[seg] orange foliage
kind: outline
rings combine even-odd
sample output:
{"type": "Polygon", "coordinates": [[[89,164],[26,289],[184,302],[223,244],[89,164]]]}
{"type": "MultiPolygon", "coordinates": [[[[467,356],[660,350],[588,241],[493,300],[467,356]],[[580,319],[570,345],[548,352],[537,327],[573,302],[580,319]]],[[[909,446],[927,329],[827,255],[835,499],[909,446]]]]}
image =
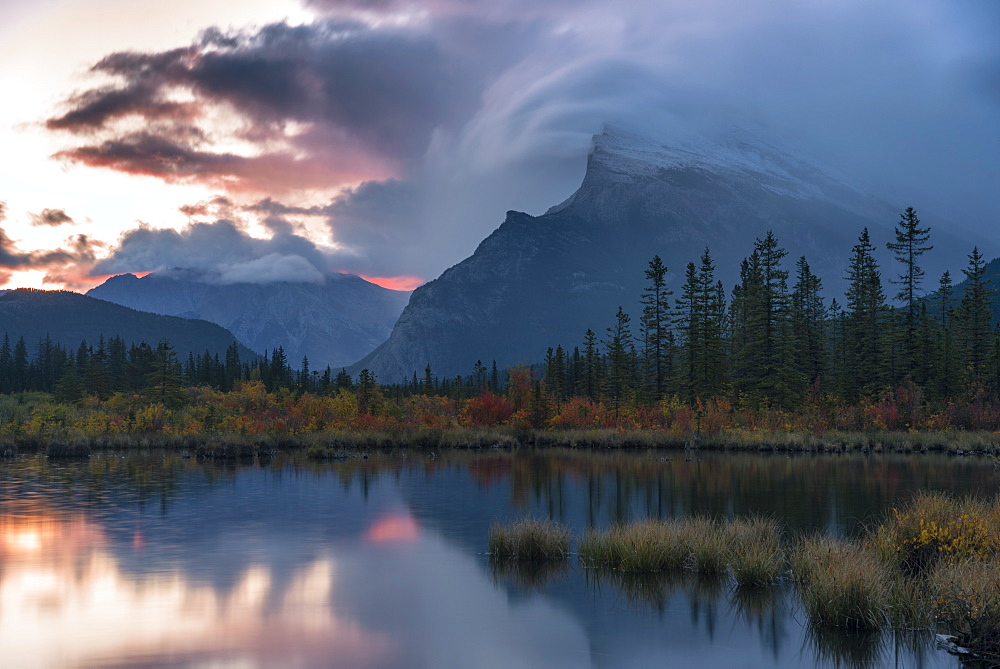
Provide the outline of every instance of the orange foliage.
{"type": "Polygon", "coordinates": [[[465,426],[477,426],[490,427],[500,425],[509,419],[514,411],[513,406],[504,398],[487,391],[479,397],[471,399],[467,402],[459,417],[459,423],[465,426]]]}

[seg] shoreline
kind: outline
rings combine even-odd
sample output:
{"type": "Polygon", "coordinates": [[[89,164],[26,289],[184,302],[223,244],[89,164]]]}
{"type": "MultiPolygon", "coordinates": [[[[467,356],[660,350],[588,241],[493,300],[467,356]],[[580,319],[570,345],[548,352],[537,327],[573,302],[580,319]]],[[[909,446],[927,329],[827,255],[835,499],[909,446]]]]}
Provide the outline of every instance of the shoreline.
{"type": "Polygon", "coordinates": [[[697,451],[823,454],[908,454],[937,452],[956,456],[989,455],[1000,465],[1000,434],[985,431],[883,432],[833,432],[821,433],[730,430],[711,435],[693,435],[682,436],[659,430],[537,430],[518,428],[448,428],[408,430],[328,430],[296,434],[274,434],[252,435],[229,432],[179,434],[158,432],[81,435],[3,435],[0,439],[0,457],[10,457],[24,453],[43,453],[51,457],[84,457],[92,451],[159,449],[183,452],[201,459],[233,459],[275,455],[279,452],[304,452],[309,459],[334,461],[365,450],[490,450],[541,449],[689,452],[697,451]]]}

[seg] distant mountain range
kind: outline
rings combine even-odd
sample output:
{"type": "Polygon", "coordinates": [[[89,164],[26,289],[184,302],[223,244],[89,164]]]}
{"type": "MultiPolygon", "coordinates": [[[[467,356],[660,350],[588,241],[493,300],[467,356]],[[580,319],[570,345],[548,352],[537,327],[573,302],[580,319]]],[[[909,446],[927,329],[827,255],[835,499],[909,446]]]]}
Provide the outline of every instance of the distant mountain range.
{"type": "MultiPolygon", "coordinates": [[[[67,291],[44,291],[18,288],[0,295],[0,338],[5,333],[14,341],[23,336],[32,354],[37,343],[47,335],[56,343],[72,349],[85,340],[90,344],[96,344],[101,335],[107,339],[118,335],[128,343],[146,342],[154,347],[164,338],[170,341],[179,356],[186,357],[189,352],[198,355],[207,350],[223,359],[227,350],[236,340],[232,333],[217,325],[203,320],[189,319],[146,313],[94,298],[67,291]]],[[[245,360],[256,358],[256,354],[244,346],[240,346],[240,357],[245,360]]]]}
{"type": "Polygon", "coordinates": [[[115,276],[88,292],[89,296],[149,312],[207,320],[226,328],[251,349],[262,352],[282,347],[290,364],[295,367],[307,356],[313,370],[329,365],[337,369],[354,362],[385,340],[406,303],[410,293],[386,289],[352,275],[335,275],[320,283],[301,283],[279,282],[264,284],[221,284],[194,272],[175,270],[168,273],[154,273],[140,278],[132,274],[115,276]]]}
{"type": "MultiPolygon", "coordinates": [[[[441,377],[469,373],[477,360],[502,366],[540,359],[549,345],[577,346],[589,327],[601,336],[620,304],[637,319],[646,266],[654,254],[660,255],[670,270],[669,287],[677,293],[686,263],[697,260],[707,244],[711,249],[719,277],[729,291],[738,277],[741,260],[751,253],[755,239],[772,230],[788,253],[787,268],[802,254],[823,280],[826,295],[841,296],[845,287],[844,273],[851,250],[863,228],[868,227],[882,255],[884,280],[895,274],[884,248],[906,202],[894,208],[740,130],[720,139],[667,146],[612,128],[595,137],[582,185],[569,199],[538,217],[510,210],[503,224],[479,245],[474,254],[415,291],[386,342],[351,368],[354,372],[367,367],[385,383],[397,382],[428,365],[441,377]]],[[[924,258],[929,281],[944,268],[961,265],[972,244],[949,235],[931,222],[935,250],[924,258]]]]}

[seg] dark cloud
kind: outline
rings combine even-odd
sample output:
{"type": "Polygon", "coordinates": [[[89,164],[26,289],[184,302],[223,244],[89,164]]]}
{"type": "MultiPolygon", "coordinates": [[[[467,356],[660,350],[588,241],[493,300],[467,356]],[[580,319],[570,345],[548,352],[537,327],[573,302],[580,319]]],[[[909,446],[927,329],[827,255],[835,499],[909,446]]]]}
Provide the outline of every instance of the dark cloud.
{"type": "MultiPolygon", "coordinates": [[[[845,177],[887,200],[917,207],[928,221],[960,220],[983,232],[998,206],[1000,82],[1000,5],[993,0],[842,0],[837,3],[621,0],[307,0],[328,18],[311,26],[276,24],[251,32],[205,31],[194,45],[160,53],[115,52],[93,67],[117,83],[76,94],[50,126],[79,138],[80,145],[59,155],[69,160],[178,182],[197,181],[229,192],[247,190],[270,196],[255,209],[276,237],[294,236],[293,216],[323,216],[345,256],[336,259],[371,274],[436,274],[465,255],[514,208],[537,214],[569,195],[582,175],[590,139],[607,122],[669,144],[686,133],[727,130],[733,125],[748,126],[779,148],[839,169],[845,177]],[[287,207],[289,191],[357,183],[326,207],[287,207]]],[[[190,216],[233,218],[210,210],[190,216]]],[[[268,256],[259,249],[241,262],[268,256]]]]}
{"type": "Polygon", "coordinates": [[[93,67],[94,72],[116,77],[120,83],[79,93],[67,100],[67,112],[46,122],[50,129],[68,131],[96,140],[58,154],[59,158],[130,173],[153,175],[169,181],[201,181],[216,186],[255,188],[262,191],[331,186],[366,175],[388,175],[419,162],[436,127],[456,124],[473,110],[483,83],[460,63],[449,58],[434,40],[419,32],[370,28],[358,23],[329,22],[306,26],[271,25],[253,33],[222,33],[217,30],[206,31],[197,45],[159,53],[120,52],[107,56],[93,67]],[[258,148],[246,155],[217,149],[217,143],[235,139],[258,148]],[[141,131],[131,131],[117,122],[137,117],[149,124],[141,131]],[[226,116],[242,119],[236,130],[220,128],[226,116]],[[180,93],[195,100],[183,102],[175,100],[180,93]]]}
{"type": "Polygon", "coordinates": [[[67,224],[74,224],[75,222],[63,209],[44,209],[41,213],[31,215],[31,225],[36,226],[50,226],[55,227],[67,224]]]}

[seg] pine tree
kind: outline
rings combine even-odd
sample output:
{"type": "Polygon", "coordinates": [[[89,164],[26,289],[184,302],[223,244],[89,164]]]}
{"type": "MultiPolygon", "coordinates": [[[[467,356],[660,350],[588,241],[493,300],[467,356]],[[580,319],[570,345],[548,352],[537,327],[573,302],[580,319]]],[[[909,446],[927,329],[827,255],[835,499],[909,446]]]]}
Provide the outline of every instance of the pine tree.
{"type": "Polygon", "coordinates": [[[594,401],[598,399],[602,380],[600,355],[595,333],[589,328],[584,335],[584,342],[582,390],[586,397],[594,401]]]}
{"type": "Polygon", "coordinates": [[[111,390],[110,374],[107,366],[108,362],[107,348],[102,334],[95,349],[89,359],[85,377],[89,393],[101,400],[105,400],[110,396],[111,390]]]}
{"type": "Polygon", "coordinates": [[[790,315],[792,335],[792,347],[796,370],[801,379],[807,384],[817,383],[825,373],[827,316],[821,295],[822,287],[822,280],[812,272],[806,259],[803,255],[796,263],[796,281],[791,294],[790,305],[790,315]]]}
{"type": "Polygon", "coordinates": [[[358,377],[357,399],[360,414],[368,414],[377,411],[382,398],[379,385],[374,374],[366,368],[361,370],[358,377]]]}
{"type": "Polygon", "coordinates": [[[936,396],[943,399],[951,399],[957,390],[958,378],[956,371],[958,365],[958,353],[956,345],[954,302],[954,289],[950,272],[946,271],[940,277],[935,306],[939,320],[931,371],[931,386],[936,396]]]}
{"type": "Polygon", "coordinates": [[[166,339],[161,339],[155,351],[147,381],[146,394],[153,400],[168,406],[173,406],[182,403],[184,398],[180,374],[180,367],[172,346],[166,339]]]}
{"type": "Polygon", "coordinates": [[[5,333],[2,345],[0,345],[0,393],[5,394],[9,393],[13,391],[13,355],[9,335],[5,333]]]}
{"type": "Polygon", "coordinates": [[[867,228],[865,228],[853,249],[847,276],[849,283],[846,299],[845,345],[847,372],[850,378],[846,390],[849,399],[855,399],[862,394],[875,392],[885,386],[885,352],[884,329],[887,310],[880,274],[867,228]]]}
{"type": "Polygon", "coordinates": [[[962,270],[965,277],[965,289],[956,316],[956,326],[960,339],[960,352],[966,373],[966,384],[981,384],[984,380],[984,365],[991,343],[993,332],[992,326],[991,301],[992,290],[988,286],[989,280],[985,279],[985,259],[975,247],[970,255],[967,269],[962,270]]]}
{"type": "Polygon", "coordinates": [[[12,362],[12,391],[17,392],[21,392],[28,389],[28,372],[29,368],[28,351],[26,343],[22,335],[18,340],[13,349],[12,362]]]}
{"type": "Polygon", "coordinates": [[[606,373],[605,386],[608,396],[613,400],[616,419],[617,418],[621,400],[632,391],[634,384],[634,346],[630,324],[630,317],[619,305],[613,325],[608,327],[606,333],[606,338],[603,342],[608,362],[606,373]]]}
{"type": "Polygon", "coordinates": [[[667,380],[672,372],[668,337],[670,328],[669,296],[673,293],[666,288],[667,268],[657,254],[649,263],[644,275],[649,282],[641,297],[642,311],[641,326],[643,339],[644,361],[645,370],[649,381],[648,386],[654,398],[659,399],[665,392],[667,380]]]}
{"type": "Polygon", "coordinates": [[[680,296],[676,302],[675,323],[682,339],[679,370],[680,386],[683,396],[690,402],[719,393],[725,384],[725,354],[723,338],[723,330],[725,323],[725,302],[723,288],[714,278],[714,265],[707,247],[701,258],[700,266],[696,267],[694,263],[688,263],[680,296]]]}
{"type": "Polygon", "coordinates": [[[912,374],[918,362],[919,349],[917,341],[917,331],[919,316],[919,294],[924,272],[917,262],[920,256],[934,247],[928,243],[930,228],[919,228],[920,222],[913,207],[908,207],[901,215],[900,223],[895,227],[895,242],[888,242],[885,246],[894,253],[894,258],[903,265],[903,271],[893,283],[900,288],[894,298],[903,305],[902,318],[902,326],[899,330],[897,348],[899,354],[898,377],[912,374]]]}

